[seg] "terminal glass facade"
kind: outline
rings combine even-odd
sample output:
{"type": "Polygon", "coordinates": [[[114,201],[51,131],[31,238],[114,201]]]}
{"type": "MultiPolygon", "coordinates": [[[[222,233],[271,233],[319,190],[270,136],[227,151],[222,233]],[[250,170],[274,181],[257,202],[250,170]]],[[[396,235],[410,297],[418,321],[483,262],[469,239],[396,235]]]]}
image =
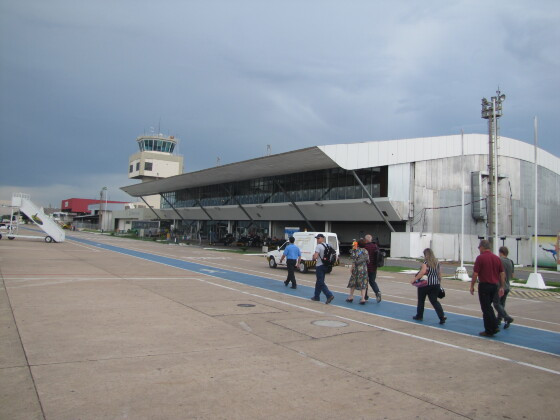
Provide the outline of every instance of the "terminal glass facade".
{"type": "MultiPolygon", "coordinates": [[[[351,172],[340,168],[329,169],[254,179],[229,183],[191,188],[163,194],[165,198],[176,208],[232,205],[241,204],[255,204],[316,201],[341,200],[368,198],[367,194],[358,183],[351,172]]],[[[373,197],[387,197],[388,171],[386,166],[380,167],[355,170],[357,174],[368,191],[373,197]]],[[[162,199],[161,208],[171,208],[166,201],[162,199]]]]}

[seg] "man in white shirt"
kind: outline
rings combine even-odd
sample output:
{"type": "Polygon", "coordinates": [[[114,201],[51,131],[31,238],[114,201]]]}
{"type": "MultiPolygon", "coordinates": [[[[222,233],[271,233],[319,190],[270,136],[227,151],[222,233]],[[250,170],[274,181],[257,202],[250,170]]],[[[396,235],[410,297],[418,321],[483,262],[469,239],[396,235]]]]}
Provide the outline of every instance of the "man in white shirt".
{"type": "Polygon", "coordinates": [[[328,267],[322,263],[322,259],[324,255],[325,250],[328,245],[324,243],[326,239],[324,235],[320,233],[315,237],[317,240],[317,245],[315,249],[315,252],[312,258],[316,263],[316,282],[314,295],[310,300],[316,301],[320,301],[320,293],[323,292],[327,298],[325,303],[328,304],[334,299],[334,295],[332,293],[328,288],[325,282],[325,277],[328,267]]]}

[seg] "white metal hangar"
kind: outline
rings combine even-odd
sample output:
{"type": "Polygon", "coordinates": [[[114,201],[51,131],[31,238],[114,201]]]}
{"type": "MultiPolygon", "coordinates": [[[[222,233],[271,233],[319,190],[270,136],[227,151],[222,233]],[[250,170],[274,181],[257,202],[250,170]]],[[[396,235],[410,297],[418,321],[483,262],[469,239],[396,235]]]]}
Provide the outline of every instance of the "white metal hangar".
{"type": "MultiPolygon", "coordinates": [[[[336,232],[343,243],[368,233],[378,237],[381,244],[388,247],[392,231],[403,232],[461,233],[461,191],[464,183],[466,209],[465,234],[486,236],[486,201],[488,194],[488,134],[465,134],[463,140],[461,135],[317,146],[224,165],[121,188],[135,198],[157,194],[161,195],[161,209],[153,209],[150,217],[172,220],[179,230],[198,232],[204,237],[222,237],[227,233],[242,236],[253,232],[261,235],[283,237],[285,227],[336,232]]],[[[501,235],[531,235],[534,216],[534,146],[514,139],[500,137],[498,145],[498,228],[501,235]]],[[[538,159],[539,211],[539,234],[556,235],[560,230],[560,159],[539,148],[538,159]]]]}

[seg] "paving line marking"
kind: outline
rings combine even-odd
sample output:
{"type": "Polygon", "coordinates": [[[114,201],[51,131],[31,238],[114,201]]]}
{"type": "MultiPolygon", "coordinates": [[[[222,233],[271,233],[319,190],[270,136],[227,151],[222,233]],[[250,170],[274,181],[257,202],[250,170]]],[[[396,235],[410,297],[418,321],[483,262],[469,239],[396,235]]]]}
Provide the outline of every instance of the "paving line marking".
{"type": "MultiPolygon", "coordinates": [[[[514,297],[516,296],[511,296],[511,291],[508,296],[508,300],[510,299],[523,301],[527,303],[533,303],[538,304],[543,303],[537,301],[520,298],[514,297]]],[[[458,289],[450,288],[447,286],[444,288],[447,290],[451,290],[455,293],[456,292],[467,294],[471,294],[469,290],[458,289]]],[[[410,282],[405,282],[395,281],[394,284],[397,284],[410,285],[410,282]]]]}
{"type": "MultiPolygon", "coordinates": [[[[188,277],[191,279],[251,296],[271,301],[277,303],[320,314],[330,316],[365,325],[412,338],[458,349],[517,364],[560,375],[560,371],[556,371],[539,366],[492,354],[475,350],[460,346],[399,331],[353,319],[321,311],[314,310],[303,306],[294,304],[241,290],[233,287],[224,285],[195,277],[188,277]]],[[[509,343],[501,343],[503,344],[551,355],[556,356],[556,354],[540,350],[509,343]]],[[[377,316],[391,320],[417,325],[417,323],[397,319],[383,315],[375,314],[377,316]]],[[[283,293],[251,285],[244,285],[250,287],[285,296],[283,293]]],[[[240,284],[234,281],[215,276],[211,274],[203,274],[203,275],[221,280],[240,284]]],[[[446,330],[446,331],[472,338],[472,335],[454,331],[446,330]]],[[[354,309],[336,306],[340,308],[352,311],[354,309]]],[[[308,299],[298,296],[291,296],[298,299],[308,299]]],[[[439,329],[428,325],[424,327],[433,328],[439,331],[439,329]]],[[[167,265],[165,262],[160,264],[167,265]]],[[[142,257],[135,257],[143,259],[142,257]]]]}
{"type": "MultiPolygon", "coordinates": [[[[78,245],[94,252],[100,252],[102,251],[98,248],[91,247],[81,243],[75,241],[71,241],[67,243],[78,245]]],[[[66,250],[69,251],[71,250],[66,250]]]]}
{"type": "MultiPolygon", "coordinates": [[[[196,278],[180,276],[181,277],[100,277],[94,278],[82,277],[55,279],[46,277],[30,278],[5,277],[5,280],[16,281],[44,281],[40,283],[17,285],[7,285],[7,288],[12,289],[31,287],[36,287],[63,284],[75,282],[90,281],[103,281],[110,280],[114,281],[129,280],[139,281],[146,280],[150,281],[157,280],[177,280],[196,279],[196,278]]],[[[516,316],[516,319],[521,319],[536,322],[546,323],[552,325],[560,325],[560,323],[516,316]]],[[[479,312],[479,309],[472,309],[454,305],[445,305],[446,307],[457,308],[474,312],[479,312]]],[[[405,298],[397,295],[383,294],[386,296],[402,299],[412,300],[415,301],[415,299],[405,298]]],[[[516,325],[525,326],[535,329],[545,331],[549,331],[537,327],[520,324],[516,322],[516,325]]],[[[347,290],[336,286],[332,286],[330,290],[347,290]]],[[[413,304],[400,303],[403,305],[414,307],[417,305],[413,304]]]]}
{"type": "MultiPolygon", "coordinates": [[[[190,278],[185,276],[167,277],[125,277],[116,276],[112,277],[66,277],[70,279],[75,279],[82,280],[80,279],[103,280],[124,280],[122,279],[131,280],[166,280],[181,279],[190,278]]],[[[52,280],[52,277],[4,277],[4,279],[17,281],[18,280],[24,281],[41,280],[52,280]]],[[[61,277],[65,275],[59,274],[52,274],[55,276],[61,277]]]]}
{"type": "MultiPolygon", "coordinates": [[[[533,364],[512,359],[493,354],[480,351],[432,339],[415,335],[408,333],[379,326],[345,317],[334,315],[338,318],[358,323],[363,325],[370,326],[386,331],[401,335],[406,336],[424,341],[433,343],[476,354],[512,363],[517,364],[551,373],[558,375],[560,375],[560,371],[557,371],[533,364]]],[[[471,337],[470,335],[462,333],[456,332],[455,333],[471,337]]],[[[513,346],[528,349],[522,346],[513,345],[513,346]]],[[[554,355],[553,353],[543,352],[544,353],[554,355]]]]}
{"type": "MultiPolygon", "coordinates": [[[[223,264],[215,263],[214,265],[219,267],[224,265],[224,269],[230,270],[235,268],[247,271],[252,273],[256,273],[266,275],[270,275],[270,273],[256,270],[248,270],[244,268],[231,266],[223,264]]],[[[185,257],[177,257],[172,254],[155,253],[149,252],[148,253],[168,258],[173,258],[189,262],[185,257]]],[[[460,306],[446,305],[446,307],[452,307],[475,312],[479,311],[476,309],[471,309],[460,306]]],[[[520,319],[526,319],[545,323],[549,323],[553,325],[559,325],[558,323],[554,323],[547,321],[536,320],[528,318],[518,317],[520,319]]],[[[531,302],[539,304],[543,302],[534,301],[520,298],[511,297],[514,299],[521,300],[525,302],[531,302]]],[[[414,299],[395,295],[386,295],[401,299],[405,299],[414,301],[414,299]]],[[[455,292],[470,293],[469,291],[458,289],[449,289],[455,292]]],[[[312,285],[315,283],[311,280],[300,280],[300,282],[305,282],[312,285]]],[[[409,285],[409,282],[401,282],[397,281],[396,284],[409,285]]],[[[284,274],[272,274],[273,276],[283,278],[284,274]]],[[[339,290],[342,288],[334,285],[331,289],[339,290]]],[[[547,331],[543,329],[535,327],[530,327],[538,330],[547,331]]],[[[141,252],[147,252],[139,249],[129,248],[141,252]]],[[[412,306],[417,306],[415,305],[410,305],[403,303],[403,305],[412,306]]],[[[147,261],[152,261],[145,258],[141,258],[147,261]]],[[[121,253],[125,255],[129,255],[131,254],[121,253]]],[[[471,315],[462,314],[466,316],[471,316],[471,315]]],[[[169,266],[173,267],[175,266],[165,264],[169,266]]],[[[472,316],[472,317],[479,318],[476,316],[472,316]]],[[[393,276],[388,278],[394,278],[393,276]]]]}
{"type": "MultiPolygon", "coordinates": [[[[29,277],[25,278],[11,277],[4,277],[5,280],[16,281],[26,281],[49,280],[52,282],[42,283],[37,283],[30,285],[12,285],[6,286],[12,289],[18,288],[40,286],[44,286],[68,283],[75,281],[86,281],[90,280],[94,281],[103,280],[175,280],[187,279],[181,275],[177,277],[95,277],[91,278],[85,277],[66,278],[53,281],[54,279],[50,277],[29,277]]],[[[544,323],[552,325],[560,325],[560,323],[530,318],[518,316],[515,318],[536,322],[544,323]]],[[[479,308],[473,309],[462,306],[445,304],[445,308],[454,308],[479,313],[479,308]]],[[[383,296],[412,301],[415,303],[416,299],[390,294],[383,294],[383,296]]],[[[254,270],[246,270],[248,271],[260,274],[266,274],[281,278],[284,278],[284,274],[276,274],[254,270]]],[[[347,289],[340,286],[331,286],[330,290],[346,291],[347,289]]],[[[314,281],[310,280],[301,280],[300,278],[299,282],[314,285],[314,281]]],[[[415,308],[416,304],[408,304],[400,302],[401,304],[415,308]]],[[[531,328],[548,331],[540,328],[531,326],[531,328]]],[[[243,269],[240,267],[234,267],[228,266],[229,269],[234,268],[243,269]]],[[[394,282],[396,283],[409,284],[405,282],[394,282]]],[[[463,290],[449,289],[455,291],[461,291],[463,290]]],[[[522,324],[516,323],[517,325],[526,326],[522,324]]],[[[163,254],[162,256],[168,257],[168,255],[163,254]]],[[[52,276],[58,276],[56,273],[52,276]]]]}
{"type": "MultiPolygon", "coordinates": [[[[558,375],[560,375],[560,371],[557,371],[540,366],[493,354],[456,345],[438,340],[428,338],[380,326],[351,318],[311,309],[304,306],[294,304],[249,292],[210,281],[193,277],[189,278],[215,286],[234,291],[251,296],[271,301],[303,310],[337,318],[386,331],[408,337],[472,353],[520,365],[558,375]]],[[[528,350],[536,351],[555,356],[555,354],[528,348],[513,344],[503,343],[528,350]]],[[[269,292],[281,294],[279,292],[273,291],[255,286],[245,286],[250,287],[254,287],[269,292]]],[[[472,338],[471,335],[458,332],[450,331],[451,332],[472,338]]],[[[208,274],[207,276],[216,278],[220,280],[232,281],[208,274]]],[[[387,319],[396,320],[393,318],[381,315],[376,315],[387,319]]],[[[397,320],[415,325],[418,324],[407,321],[397,320]]],[[[300,299],[306,299],[298,296],[291,296],[300,299]]],[[[347,309],[352,311],[352,309],[342,307],[342,309],[347,309]]]]}
{"type": "MultiPolygon", "coordinates": [[[[187,261],[194,259],[219,259],[223,260],[227,259],[230,260],[233,258],[227,257],[188,257],[178,256],[168,253],[162,253],[144,250],[146,249],[130,247],[128,249],[140,252],[144,252],[163,257],[187,261]]],[[[267,276],[284,277],[284,274],[273,274],[259,270],[255,270],[223,264],[215,263],[216,266],[222,266],[226,269],[240,269],[252,273],[262,274],[267,276]]],[[[455,292],[470,293],[468,290],[456,289],[449,289],[455,292]]],[[[388,296],[411,300],[415,299],[392,295],[386,295],[388,296]]],[[[396,277],[390,276],[377,276],[377,278],[382,278],[393,279],[396,277]]],[[[507,296],[513,299],[527,301],[527,299],[519,298],[512,296],[507,296]]],[[[409,285],[409,282],[403,282],[397,281],[393,283],[400,284],[409,285]]],[[[313,284],[315,283],[310,280],[298,280],[301,282],[307,282],[313,284]]],[[[252,256],[261,256],[261,254],[250,254],[252,256]]],[[[411,270],[411,273],[416,273],[418,270],[411,270]]],[[[530,299],[529,302],[538,303],[542,302],[536,302],[530,299]]],[[[120,239],[120,241],[124,241],[124,239],[120,239]]],[[[334,286],[331,288],[335,288],[338,286],[334,286]]],[[[465,309],[459,306],[458,308],[465,309]]],[[[110,243],[106,244],[110,246],[110,243]]],[[[250,255],[248,254],[242,254],[245,255],[250,255]]],[[[446,305],[452,307],[454,306],[446,305]]]]}
{"type": "MultiPolygon", "coordinates": [[[[286,302],[254,294],[234,288],[195,278],[198,281],[207,282],[213,285],[252,296],[261,298],[312,312],[330,315],[322,311],[318,311],[286,302]]],[[[300,299],[308,300],[302,297],[289,295],[262,287],[242,283],[210,274],[202,274],[202,275],[237,284],[243,284],[247,287],[258,289],[284,296],[291,296],[300,299]]],[[[123,255],[130,256],[150,262],[155,262],[159,264],[188,271],[194,272],[186,268],[180,268],[165,262],[158,261],[154,261],[145,257],[131,254],[123,251],[129,251],[125,248],[121,250],[117,247],[113,246],[109,251],[115,252],[123,255]]],[[[498,341],[502,344],[550,355],[557,356],[556,354],[542,350],[527,347],[511,343],[498,341]]],[[[480,354],[486,354],[490,357],[497,358],[503,360],[510,360],[515,363],[522,364],[526,366],[533,366],[533,365],[505,358],[487,353],[480,352],[480,354]]],[[[417,325],[416,323],[378,314],[374,315],[396,321],[404,322],[417,325]]],[[[462,335],[468,337],[482,339],[473,335],[451,330],[444,330],[449,332],[462,335]]],[[[467,351],[478,352],[478,351],[458,346],[456,347],[467,351]]],[[[444,345],[453,346],[453,345],[435,340],[431,341],[444,345]]],[[[385,330],[398,332],[400,334],[407,334],[381,327],[377,327],[385,330]]],[[[419,336],[409,335],[412,337],[416,337],[423,340],[430,340],[419,336]]],[[[546,368],[534,365],[536,369],[547,370],[546,368]]],[[[340,306],[336,307],[354,311],[353,309],[340,306]]],[[[439,330],[438,328],[427,325],[424,327],[433,328],[439,330]]],[[[549,331],[537,328],[529,327],[536,330],[549,331]]],[[[560,372],[551,370],[552,373],[560,374],[560,372]]],[[[468,315],[462,315],[467,317],[476,318],[468,315]]],[[[245,274],[243,273],[235,272],[238,274],[245,274]]]]}
{"type": "MultiPolygon", "coordinates": [[[[256,273],[268,276],[280,277],[281,278],[285,276],[285,274],[276,274],[259,270],[247,269],[244,267],[237,267],[225,264],[214,263],[214,266],[221,266],[225,269],[238,269],[246,271],[250,273],[256,273]]],[[[190,259],[199,258],[197,257],[189,257],[175,256],[174,254],[153,252],[137,248],[126,248],[140,252],[144,252],[163,257],[176,259],[186,261],[188,262],[190,259]]],[[[511,299],[526,301],[534,303],[542,303],[512,296],[511,299]]],[[[452,289],[454,292],[471,293],[467,290],[457,289],[452,289]]],[[[409,282],[394,281],[395,284],[410,285],[409,282]]],[[[394,279],[394,276],[376,276],[379,278],[394,279]]],[[[310,280],[305,280],[298,279],[299,282],[306,282],[314,284],[314,281],[310,280]]],[[[386,295],[389,296],[396,297],[405,299],[414,300],[409,298],[392,295],[386,295]]],[[[414,269],[414,273],[418,272],[414,269]]],[[[333,288],[337,288],[337,286],[333,286],[333,288]]]]}
{"type": "MultiPolygon", "coordinates": [[[[464,311],[469,311],[474,312],[478,314],[480,313],[480,308],[471,308],[464,306],[458,305],[442,304],[447,308],[453,308],[460,309],[464,311]]],[[[560,325],[560,323],[556,322],[542,320],[524,317],[516,315],[514,319],[519,319],[531,321],[535,322],[539,322],[554,325],[560,325]]],[[[409,300],[415,302],[418,300],[414,299],[397,295],[387,294],[383,293],[383,297],[390,297],[398,299],[409,300]]],[[[409,305],[405,303],[401,304],[415,307],[416,304],[409,305]]],[[[456,289],[450,289],[446,288],[446,290],[461,291],[456,289]]],[[[477,302],[473,302],[472,305],[476,305],[480,303],[477,302]]],[[[515,325],[523,325],[516,322],[515,325]]],[[[540,329],[537,327],[529,327],[531,328],[540,329]]],[[[331,287],[331,289],[336,289],[336,287],[331,287]]],[[[542,301],[537,303],[543,303],[542,301]]],[[[519,300],[524,300],[523,298],[519,300]]]]}
{"type": "MultiPolygon", "coordinates": [[[[192,259],[206,259],[225,260],[229,260],[234,259],[229,256],[211,257],[200,256],[194,257],[188,257],[166,253],[155,252],[148,248],[148,249],[132,247],[127,247],[126,249],[138,252],[147,253],[163,257],[176,259],[189,262],[188,261],[192,259]]],[[[105,245],[114,246],[108,241],[105,245]]],[[[110,251],[112,250],[107,250],[102,248],[103,251],[110,251]]],[[[103,243],[99,243],[99,245],[103,245],[103,243]]],[[[73,239],[67,238],[71,241],[73,239]]],[[[95,242],[101,242],[100,240],[95,242]]]]}
{"type": "MultiPolygon", "coordinates": [[[[242,267],[225,266],[228,269],[239,269],[254,273],[282,278],[282,279],[286,276],[283,274],[276,274],[262,271],[246,269],[242,267]]],[[[480,313],[480,308],[471,308],[463,306],[445,304],[445,307],[455,308],[476,313],[480,313]]],[[[560,325],[560,323],[517,316],[516,319],[520,319],[549,324],[554,325],[560,325]]],[[[390,294],[383,294],[383,296],[416,302],[418,300],[402,296],[390,294]]],[[[299,278],[298,283],[306,283],[312,285],[316,284],[314,280],[308,280],[299,278]]],[[[330,286],[330,290],[347,291],[347,288],[336,286],[330,286]]],[[[413,307],[417,304],[408,304],[400,302],[401,304],[413,307]]],[[[466,292],[462,290],[458,289],[452,289],[448,288],[448,290],[466,292]]],[[[408,285],[410,284],[407,282],[392,282],[408,285]]],[[[541,329],[537,327],[532,327],[524,325],[531,328],[541,329]]],[[[541,302],[528,301],[534,303],[543,303],[541,302]]],[[[515,323],[519,326],[524,324],[515,323]]],[[[386,278],[395,278],[393,277],[383,277],[386,278]]],[[[160,255],[163,256],[170,257],[167,255],[160,255]]],[[[525,299],[516,299],[519,300],[527,300],[525,299]]],[[[213,264],[219,266],[221,264],[213,264]]]]}
{"type": "MultiPolygon", "coordinates": [[[[3,252],[11,250],[17,251],[20,250],[29,250],[36,251],[39,249],[36,247],[17,247],[10,246],[0,245],[0,249],[4,251],[3,252]]],[[[39,244],[42,242],[38,242],[39,244]]]]}

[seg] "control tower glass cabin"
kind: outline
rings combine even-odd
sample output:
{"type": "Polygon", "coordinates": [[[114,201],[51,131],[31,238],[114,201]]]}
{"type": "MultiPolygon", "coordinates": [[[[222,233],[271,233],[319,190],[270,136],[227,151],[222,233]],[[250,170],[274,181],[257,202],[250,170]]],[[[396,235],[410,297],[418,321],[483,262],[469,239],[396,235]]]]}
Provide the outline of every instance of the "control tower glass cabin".
{"type": "Polygon", "coordinates": [[[183,171],[183,157],[173,154],[178,140],[173,136],[165,136],[161,134],[157,135],[140,136],[136,140],[140,151],[130,156],[128,176],[131,179],[138,179],[144,182],[164,178],[181,174],[183,171]]]}
{"type": "MultiPolygon", "coordinates": [[[[173,154],[178,141],[174,136],[165,136],[161,134],[156,135],[151,135],[139,136],[136,140],[139,148],[138,152],[130,156],[129,161],[129,168],[128,175],[129,179],[137,179],[146,182],[178,175],[183,173],[183,157],[173,154]]],[[[153,208],[160,208],[160,195],[143,197],[153,208]]]]}
{"type": "Polygon", "coordinates": [[[136,139],[141,152],[146,151],[154,151],[168,153],[173,153],[176,143],[175,136],[165,137],[161,136],[141,136],[136,139]]]}

